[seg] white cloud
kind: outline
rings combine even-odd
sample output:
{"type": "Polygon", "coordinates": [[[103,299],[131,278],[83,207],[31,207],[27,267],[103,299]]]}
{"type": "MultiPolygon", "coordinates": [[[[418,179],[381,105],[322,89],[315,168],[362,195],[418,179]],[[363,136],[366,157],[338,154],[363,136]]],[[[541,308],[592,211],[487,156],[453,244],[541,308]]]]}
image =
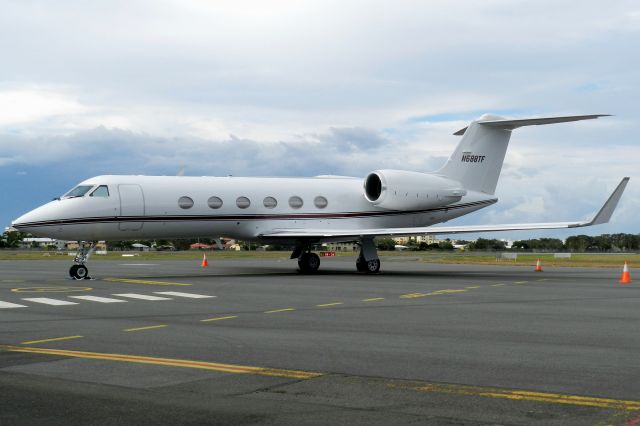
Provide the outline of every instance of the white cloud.
{"type": "Polygon", "coordinates": [[[34,87],[12,88],[4,90],[0,86],[0,128],[4,127],[20,125],[28,125],[39,121],[52,119],[77,114],[86,110],[77,100],[64,91],[43,87],[34,87]]]}

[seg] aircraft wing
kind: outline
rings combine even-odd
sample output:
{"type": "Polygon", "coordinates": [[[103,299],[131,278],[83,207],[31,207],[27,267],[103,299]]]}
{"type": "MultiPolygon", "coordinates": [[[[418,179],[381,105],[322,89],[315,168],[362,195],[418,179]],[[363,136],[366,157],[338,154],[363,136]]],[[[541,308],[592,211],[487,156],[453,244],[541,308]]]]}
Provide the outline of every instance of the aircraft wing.
{"type": "Polygon", "coordinates": [[[596,215],[589,221],[540,223],[509,224],[487,225],[455,226],[448,227],[440,226],[402,228],[345,229],[335,230],[301,228],[275,229],[260,236],[264,238],[282,238],[337,239],[353,237],[355,238],[383,236],[399,236],[433,234],[447,234],[504,231],[544,229],[558,229],[583,227],[607,223],[610,219],[622,195],[630,178],[625,176],[596,215]]]}

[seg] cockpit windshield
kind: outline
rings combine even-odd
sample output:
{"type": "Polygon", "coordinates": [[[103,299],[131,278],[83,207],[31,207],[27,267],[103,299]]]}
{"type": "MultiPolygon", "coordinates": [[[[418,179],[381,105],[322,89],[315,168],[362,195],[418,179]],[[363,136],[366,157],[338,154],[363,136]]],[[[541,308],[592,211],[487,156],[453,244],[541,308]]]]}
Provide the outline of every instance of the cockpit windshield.
{"type": "Polygon", "coordinates": [[[82,197],[93,188],[93,185],[79,185],[64,195],[63,196],[62,198],[67,198],[82,197]]]}

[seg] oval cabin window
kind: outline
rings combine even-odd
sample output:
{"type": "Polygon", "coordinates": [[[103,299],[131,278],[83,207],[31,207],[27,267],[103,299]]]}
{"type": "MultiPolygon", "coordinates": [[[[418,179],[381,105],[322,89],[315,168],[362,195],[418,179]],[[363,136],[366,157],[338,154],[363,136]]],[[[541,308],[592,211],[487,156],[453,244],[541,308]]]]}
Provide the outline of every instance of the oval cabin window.
{"type": "Polygon", "coordinates": [[[208,199],[208,206],[213,209],[219,209],[223,204],[223,203],[222,199],[216,196],[213,196],[208,199]]]}
{"type": "Polygon", "coordinates": [[[289,206],[294,209],[298,209],[302,207],[303,205],[303,200],[298,196],[293,196],[289,198],[289,206]]]}
{"type": "Polygon", "coordinates": [[[276,207],[277,205],[277,201],[274,197],[268,196],[269,197],[265,197],[263,201],[263,204],[265,208],[272,209],[276,207]]]}
{"type": "Polygon", "coordinates": [[[238,208],[245,209],[249,207],[251,203],[250,204],[250,200],[247,197],[243,196],[239,197],[238,197],[236,201],[236,204],[238,208]]]}
{"type": "Polygon", "coordinates": [[[327,207],[328,203],[327,199],[325,197],[321,196],[317,196],[314,200],[314,204],[317,208],[322,209],[326,207],[327,207]]]}
{"type": "Polygon", "coordinates": [[[178,203],[179,207],[183,209],[189,209],[193,207],[194,203],[193,199],[190,199],[192,198],[185,196],[183,196],[179,198],[178,203]]]}

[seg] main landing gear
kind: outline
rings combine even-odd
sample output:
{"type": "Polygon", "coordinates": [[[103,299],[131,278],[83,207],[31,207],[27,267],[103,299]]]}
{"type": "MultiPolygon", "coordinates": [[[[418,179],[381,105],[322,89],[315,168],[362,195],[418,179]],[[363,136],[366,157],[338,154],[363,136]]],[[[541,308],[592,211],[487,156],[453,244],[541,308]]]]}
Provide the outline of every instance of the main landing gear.
{"type": "Polygon", "coordinates": [[[375,273],[379,272],[380,268],[380,259],[374,259],[366,261],[360,254],[356,262],[356,267],[358,272],[371,273],[375,273]]]}
{"type": "Polygon", "coordinates": [[[362,239],[360,242],[361,249],[356,262],[356,267],[358,272],[369,273],[378,273],[380,269],[380,261],[377,253],[377,249],[374,242],[372,238],[362,239]]]}
{"type": "Polygon", "coordinates": [[[320,264],[320,259],[318,255],[314,253],[310,252],[303,252],[298,259],[298,265],[301,272],[309,274],[312,273],[316,273],[319,268],[320,264]]]}
{"type": "MultiPolygon", "coordinates": [[[[377,249],[372,238],[367,238],[360,241],[361,248],[356,263],[357,271],[363,273],[378,273],[380,269],[380,261],[377,253],[377,249]]],[[[320,259],[318,255],[312,252],[310,246],[302,245],[297,245],[291,255],[291,259],[298,258],[298,266],[301,273],[308,274],[312,274],[318,271],[320,264],[320,259]]]]}
{"type": "Polygon", "coordinates": [[[320,264],[320,260],[319,256],[311,251],[311,245],[301,243],[296,246],[290,257],[292,259],[298,258],[298,266],[301,273],[307,274],[311,274],[316,273],[319,268],[320,264]]]}
{"type": "Polygon", "coordinates": [[[96,245],[96,242],[80,242],[79,245],[78,250],[74,259],[74,265],[72,265],[69,272],[70,277],[77,280],[90,279],[88,273],[88,269],[85,265],[91,255],[95,249],[96,245]]]}

